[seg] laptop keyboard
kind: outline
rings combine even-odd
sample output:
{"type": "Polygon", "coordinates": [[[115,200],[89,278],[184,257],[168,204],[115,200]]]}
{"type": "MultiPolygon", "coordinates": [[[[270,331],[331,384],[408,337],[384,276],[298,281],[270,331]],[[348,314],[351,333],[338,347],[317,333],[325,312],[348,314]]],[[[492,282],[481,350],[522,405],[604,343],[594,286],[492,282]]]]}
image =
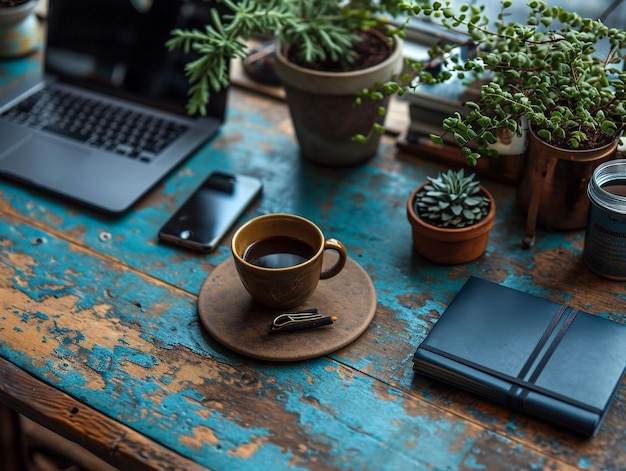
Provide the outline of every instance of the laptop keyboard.
{"type": "Polygon", "coordinates": [[[68,137],[92,146],[145,162],[149,162],[163,149],[187,130],[187,126],[158,117],[103,102],[64,90],[48,87],[35,93],[2,114],[2,117],[16,123],[20,123],[36,129],[42,129],[68,137]]]}

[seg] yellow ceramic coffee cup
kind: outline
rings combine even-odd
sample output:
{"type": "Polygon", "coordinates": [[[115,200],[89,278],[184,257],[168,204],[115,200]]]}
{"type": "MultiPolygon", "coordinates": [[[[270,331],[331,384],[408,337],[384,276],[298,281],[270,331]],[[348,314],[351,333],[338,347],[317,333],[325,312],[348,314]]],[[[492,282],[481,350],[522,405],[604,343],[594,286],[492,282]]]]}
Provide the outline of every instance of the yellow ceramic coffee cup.
{"type": "Polygon", "coordinates": [[[297,306],[305,302],[315,290],[320,279],[328,279],[338,274],[343,268],[347,259],[346,249],[340,241],[332,238],[325,238],[319,227],[309,220],[299,216],[279,213],[260,216],[249,221],[238,229],[232,238],[231,249],[238,274],[245,288],[254,300],[263,305],[278,309],[285,309],[297,306]],[[325,250],[333,250],[339,255],[336,261],[330,268],[324,268],[323,263],[325,250]]]}

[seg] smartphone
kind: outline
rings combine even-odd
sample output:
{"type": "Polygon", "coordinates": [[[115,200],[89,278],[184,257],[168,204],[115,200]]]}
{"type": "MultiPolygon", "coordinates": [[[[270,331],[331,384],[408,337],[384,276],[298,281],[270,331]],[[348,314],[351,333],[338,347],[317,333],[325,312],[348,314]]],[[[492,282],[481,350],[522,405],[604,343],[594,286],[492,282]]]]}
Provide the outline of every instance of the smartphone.
{"type": "Polygon", "coordinates": [[[159,239],[174,244],[192,249],[208,252],[214,250],[219,242],[230,229],[248,206],[255,200],[262,190],[262,182],[255,178],[243,175],[235,175],[219,172],[213,172],[207,178],[164,225],[159,232],[159,239]]]}

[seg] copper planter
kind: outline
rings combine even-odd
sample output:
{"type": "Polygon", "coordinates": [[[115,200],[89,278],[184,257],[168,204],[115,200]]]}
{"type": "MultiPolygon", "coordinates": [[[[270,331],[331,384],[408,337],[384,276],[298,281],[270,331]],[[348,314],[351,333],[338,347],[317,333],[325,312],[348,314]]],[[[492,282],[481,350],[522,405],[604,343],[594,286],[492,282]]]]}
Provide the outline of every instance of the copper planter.
{"type": "Polygon", "coordinates": [[[570,150],[558,148],[540,140],[531,129],[529,135],[529,147],[525,165],[517,191],[517,203],[527,214],[526,232],[523,245],[527,247],[533,246],[537,224],[560,230],[572,230],[584,228],[586,225],[589,202],[587,195],[587,186],[594,169],[600,164],[615,157],[617,142],[601,148],[589,150],[570,150]]]}

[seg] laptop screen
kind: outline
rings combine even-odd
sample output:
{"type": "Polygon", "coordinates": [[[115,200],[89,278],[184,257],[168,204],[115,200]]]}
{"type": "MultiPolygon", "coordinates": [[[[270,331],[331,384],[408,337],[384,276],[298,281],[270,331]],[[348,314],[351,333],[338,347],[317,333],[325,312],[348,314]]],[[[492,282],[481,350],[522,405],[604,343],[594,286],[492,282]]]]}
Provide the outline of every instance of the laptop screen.
{"type": "MultiPolygon", "coordinates": [[[[204,29],[204,25],[210,21],[210,9],[215,7],[214,3],[200,0],[187,1],[179,0],[109,0],[96,2],[81,0],[49,0],[46,60],[46,72],[61,80],[183,114],[187,101],[188,80],[184,73],[184,65],[193,58],[179,50],[171,52],[166,49],[165,44],[173,28],[193,28],[204,29]]],[[[226,97],[224,92],[219,94],[212,93],[208,114],[223,121],[226,97]]]]}

